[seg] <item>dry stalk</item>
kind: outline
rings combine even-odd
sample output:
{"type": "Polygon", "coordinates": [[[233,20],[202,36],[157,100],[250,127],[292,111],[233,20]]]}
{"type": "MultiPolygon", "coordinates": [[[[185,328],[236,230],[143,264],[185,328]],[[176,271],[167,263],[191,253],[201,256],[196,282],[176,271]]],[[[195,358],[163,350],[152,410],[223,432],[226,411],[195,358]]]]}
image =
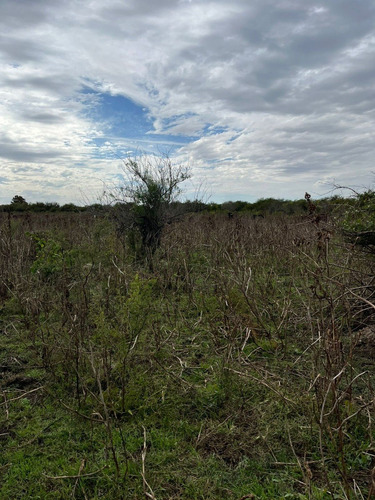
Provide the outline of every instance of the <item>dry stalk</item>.
{"type": "Polygon", "coordinates": [[[4,407],[8,408],[8,403],[24,398],[25,396],[35,392],[44,388],[44,386],[40,386],[24,393],[21,395],[11,399],[7,400],[5,395],[6,393],[6,391],[3,392],[4,397],[5,401],[2,403],[0,403],[0,406],[6,406],[4,407]]]}
{"type": "MultiPolygon", "coordinates": [[[[74,500],[75,496],[75,492],[80,478],[83,470],[85,466],[86,460],[84,459],[83,458],[78,472],[78,476],[76,479],[72,492],[72,497],[74,500]]],[[[84,490],[83,491],[86,500],[86,498],[87,498],[85,493],[84,490]]]]}
{"type": "Polygon", "coordinates": [[[94,359],[93,351],[91,349],[91,355],[90,360],[93,372],[95,377],[98,385],[100,401],[103,407],[104,413],[105,418],[104,423],[107,433],[109,441],[110,449],[112,453],[113,460],[116,468],[117,475],[119,476],[120,470],[116,452],[113,438],[112,425],[111,419],[107,405],[104,396],[100,376],[100,367],[96,370],[94,359]]]}
{"type": "Polygon", "coordinates": [[[371,472],[371,485],[368,496],[368,500],[372,499],[370,498],[375,498],[375,467],[374,467],[371,472]]]}
{"type": "Polygon", "coordinates": [[[360,488],[355,479],[353,479],[353,481],[354,491],[357,496],[360,500],[364,500],[364,497],[360,489],[360,488]]]}
{"type": "Polygon", "coordinates": [[[279,396],[285,401],[294,405],[295,406],[297,406],[295,402],[284,395],[274,387],[268,383],[263,380],[259,379],[248,373],[241,372],[234,369],[228,368],[230,367],[225,367],[225,369],[232,372],[244,377],[249,378],[266,387],[277,394],[279,396]]]}
{"type": "Polygon", "coordinates": [[[143,428],[143,432],[144,438],[142,454],[142,474],[141,472],[143,483],[145,496],[150,499],[152,500],[156,500],[155,494],[146,479],[146,471],[145,464],[147,452],[147,437],[146,430],[144,426],[142,426],[143,428]]]}
{"type": "Polygon", "coordinates": [[[93,414],[93,415],[97,415],[101,417],[101,419],[95,419],[84,414],[68,406],[61,400],[58,401],[65,407],[65,408],[71,412],[72,412],[83,418],[92,422],[100,423],[104,423],[105,421],[101,415],[98,412],[94,413],[93,414]]]}
{"type": "Polygon", "coordinates": [[[96,475],[108,467],[107,465],[106,465],[101,468],[97,470],[90,473],[73,475],[72,475],[50,476],[43,473],[43,476],[49,479],[57,480],[62,479],[79,479],[85,477],[90,477],[96,475]]]}
{"type": "Polygon", "coordinates": [[[10,419],[9,418],[9,411],[8,402],[5,390],[3,393],[4,401],[3,405],[5,406],[6,420],[10,419]]]}
{"type": "MultiPolygon", "coordinates": [[[[205,434],[203,438],[206,439],[212,434],[220,427],[226,423],[227,421],[233,417],[233,415],[230,415],[224,419],[225,420],[221,422],[215,426],[215,429],[210,431],[206,433],[205,434]]],[[[202,422],[198,436],[196,440],[196,446],[197,446],[202,438],[202,433],[203,425],[204,425],[202,422]]]]}
{"type": "Polygon", "coordinates": [[[311,498],[311,485],[312,473],[310,468],[308,464],[305,460],[304,462],[304,466],[302,466],[302,464],[296,452],[291,438],[290,431],[288,428],[288,435],[289,441],[293,454],[296,459],[299,468],[305,481],[305,486],[308,491],[309,498],[311,498]]]}

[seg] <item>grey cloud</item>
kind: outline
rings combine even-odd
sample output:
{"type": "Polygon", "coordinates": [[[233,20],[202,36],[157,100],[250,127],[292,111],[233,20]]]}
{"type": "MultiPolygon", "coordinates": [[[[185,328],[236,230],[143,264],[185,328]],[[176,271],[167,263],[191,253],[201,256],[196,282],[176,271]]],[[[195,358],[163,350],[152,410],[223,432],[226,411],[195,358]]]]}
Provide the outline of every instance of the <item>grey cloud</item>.
{"type": "Polygon", "coordinates": [[[3,144],[0,140],[0,147],[1,149],[0,154],[0,158],[12,161],[19,162],[23,162],[34,163],[42,160],[51,159],[54,157],[56,158],[60,155],[56,152],[54,156],[52,151],[45,152],[41,152],[29,151],[25,150],[23,151],[18,148],[7,143],[3,144]]]}
{"type": "MultiPolygon", "coordinates": [[[[314,104],[322,105],[319,89],[314,94],[314,85],[299,98],[299,90],[291,90],[300,77],[301,71],[324,68],[328,65],[337,63],[337,58],[347,49],[352,47],[362,38],[367,36],[375,24],[375,12],[371,4],[365,2],[357,9],[349,2],[328,2],[327,13],[311,13],[311,4],[307,4],[305,8],[301,8],[301,2],[281,2],[277,6],[269,4],[245,7],[239,16],[236,12],[229,18],[209,25],[209,33],[195,40],[190,48],[186,47],[182,50],[180,64],[167,73],[164,82],[170,89],[183,87],[191,92],[198,92],[209,99],[225,100],[226,106],[236,111],[240,109],[247,111],[269,110],[271,106],[280,106],[280,111],[297,113],[310,112],[314,104]],[[227,73],[233,75],[233,83],[228,90],[224,81],[198,78],[209,73],[211,67],[218,68],[228,66],[227,73]]],[[[326,103],[332,103],[332,97],[327,94],[326,103]]],[[[356,71],[352,67],[352,75],[356,71]]]]}
{"type": "Polygon", "coordinates": [[[49,113],[45,112],[47,113],[34,113],[36,114],[28,113],[22,113],[21,117],[26,120],[31,121],[47,124],[52,124],[50,125],[61,123],[64,121],[62,117],[49,113]]]}
{"type": "MultiPolygon", "coordinates": [[[[0,57],[6,62],[10,63],[15,60],[18,64],[39,61],[49,54],[52,55],[56,52],[44,45],[32,40],[27,40],[14,36],[6,35],[2,35],[0,35],[0,57]]],[[[6,29],[2,32],[5,33],[6,29]]]]}
{"type": "Polygon", "coordinates": [[[2,158],[14,162],[23,162],[34,163],[43,160],[51,160],[60,156],[62,152],[52,147],[47,147],[45,151],[39,150],[23,144],[10,138],[3,132],[0,136],[0,158],[2,158]]]}
{"type": "MultiPolygon", "coordinates": [[[[156,2],[152,0],[130,0],[125,3],[114,3],[114,5],[108,5],[98,8],[99,17],[109,20],[113,23],[114,19],[122,19],[126,20],[128,16],[149,16],[162,14],[165,9],[176,9],[176,0],[160,0],[156,2]]],[[[99,3],[98,5],[103,5],[99,3]]]]}
{"type": "Polygon", "coordinates": [[[13,89],[27,89],[47,91],[59,95],[63,95],[65,91],[67,85],[66,84],[68,79],[66,75],[58,75],[40,76],[24,76],[8,78],[4,78],[1,82],[0,87],[10,87],[13,89]]]}
{"type": "Polygon", "coordinates": [[[49,8],[53,8],[54,0],[38,0],[30,2],[29,0],[2,0],[0,4],[0,19],[3,20],[3,24],[8,26],[8,28],[19,29],[25,30],[25,28],[42,23],[48,18],[48,14],[49,8]]]}

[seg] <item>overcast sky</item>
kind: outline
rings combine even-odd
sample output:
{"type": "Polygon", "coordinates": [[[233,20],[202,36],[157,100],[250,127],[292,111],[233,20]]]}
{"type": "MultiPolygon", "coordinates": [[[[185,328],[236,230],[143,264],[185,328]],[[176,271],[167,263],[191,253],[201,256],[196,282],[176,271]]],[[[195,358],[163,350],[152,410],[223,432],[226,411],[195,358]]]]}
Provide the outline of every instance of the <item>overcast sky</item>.
{"type": "Polygon", "coordinates": [[[8,203],[16,193],[31,201],[81,202],[84,198],[94,202],[104,187],[121,181],[121,158],[139,152],[167,151],[179,161],[190,163],[195,185],[202,183],[212,201],[253,200],[264,197],[302,198],[306,190],[316,195],[328,192],[334,183],[369,188],[375,181],[375,1],[368,0],[120,0],[0,0],[0,203],[8,203]]]}

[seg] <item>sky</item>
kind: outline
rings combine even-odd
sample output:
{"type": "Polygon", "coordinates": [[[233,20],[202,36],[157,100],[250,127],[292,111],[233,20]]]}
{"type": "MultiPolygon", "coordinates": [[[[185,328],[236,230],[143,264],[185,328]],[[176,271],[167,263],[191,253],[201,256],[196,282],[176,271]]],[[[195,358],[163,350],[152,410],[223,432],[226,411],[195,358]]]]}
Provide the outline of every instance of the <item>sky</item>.
{"type": "Polygon", "coordinates": [[[193,179],[186,185],[185,197],[192,198],[202,192],[206,201],[221,202],[228,200],[254,201],[262,197],[298,199],[307,191],[316,197],[329,194],[336,184],[359,189],[373,188],[375,173],[375,1],[369,0],[104,0],[0,0],[0,203],[8,203],[16,193],[28,201],[83,202],[97,203],[103,191],[123,183],[123,160],[129,157],[167,153],[177,165],[189,165],[193,179]]]}

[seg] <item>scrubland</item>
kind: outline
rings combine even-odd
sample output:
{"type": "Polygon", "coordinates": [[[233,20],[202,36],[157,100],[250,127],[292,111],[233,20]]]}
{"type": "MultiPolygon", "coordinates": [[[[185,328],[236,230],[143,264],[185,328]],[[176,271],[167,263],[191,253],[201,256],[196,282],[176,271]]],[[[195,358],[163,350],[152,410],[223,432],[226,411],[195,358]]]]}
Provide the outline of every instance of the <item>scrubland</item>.
{"type": "Polygon", "coordinates": [[[374,253],[343,238],[334,217],[318,222],[310,218],[276,215],[257,220],[243,213],[229,219],[225,214],[191,214],[165,228],[159,249],[145,261],[125,234],[118,234],[110,219],[83,213],[0,214],[0,443],[0,498],[9,499],[215,499],[348,499],[375,498],[374,390],[375,319],[374,253]]]}

